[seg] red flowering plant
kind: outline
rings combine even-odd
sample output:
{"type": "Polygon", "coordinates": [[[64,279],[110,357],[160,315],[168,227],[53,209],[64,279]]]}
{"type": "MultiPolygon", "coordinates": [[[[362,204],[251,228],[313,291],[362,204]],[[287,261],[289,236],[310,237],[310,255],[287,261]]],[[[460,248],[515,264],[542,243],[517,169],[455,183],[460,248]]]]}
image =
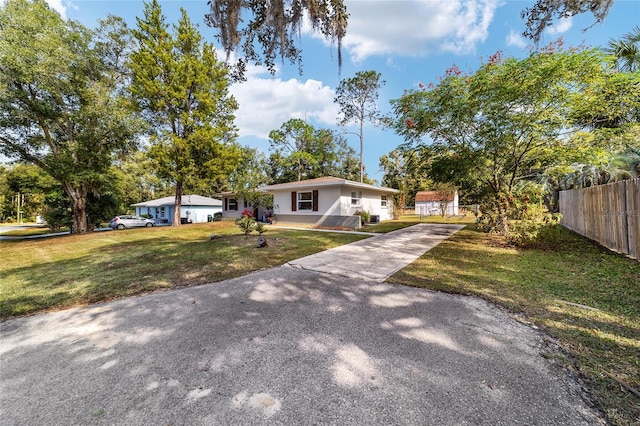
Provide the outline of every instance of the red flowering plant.
{"type": "Polygon", "coordinates": [[[242,213],[242,217],[236,220],[235,222],[247,239],[248,236],[255,228],[256,221],[253,218],[252,212],[246,208],[242,213]]]}

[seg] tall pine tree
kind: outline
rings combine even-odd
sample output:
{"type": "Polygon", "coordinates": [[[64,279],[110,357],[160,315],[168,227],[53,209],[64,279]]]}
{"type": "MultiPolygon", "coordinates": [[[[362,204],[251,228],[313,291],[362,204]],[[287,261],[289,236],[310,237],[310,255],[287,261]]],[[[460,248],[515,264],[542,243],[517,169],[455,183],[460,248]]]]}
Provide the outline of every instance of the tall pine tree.
{"type": "Polygon", "coordinates": [[[181,199],[185,183],[195,179],[219,179],[229,174],[240,160],[240,149],[235,142],[236,132],[233,122],[237,103],[228,92],[227,67],[218,60],[213,45],[206,43],[183,9],[178,25],[174,27],[175,33],[171,34],[157,0],[145,4],[144,18],[138,18],[134,36],[139,44],[137,49],[131,56],[132,81],[130,92],[135,105],[152,127],[150,154],[159,177],[170,180],[175,186],[175,204],[173,226],[180,225],[181,199]]]}

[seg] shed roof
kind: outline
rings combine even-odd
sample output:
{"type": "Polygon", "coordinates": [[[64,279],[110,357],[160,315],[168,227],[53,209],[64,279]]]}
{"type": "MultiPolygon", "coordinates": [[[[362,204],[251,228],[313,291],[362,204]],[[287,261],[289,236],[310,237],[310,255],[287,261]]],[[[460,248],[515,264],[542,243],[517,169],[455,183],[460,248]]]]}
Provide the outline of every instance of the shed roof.
{"type": "MultiPolygon", "coordinates": [[[[440,195],[439,195],[437,191],[417,191],[415,198],[415,202],[426,202],[441,201],[442,199],[440,195]]],[[[450,194],[446,201],[450,202],[454,200],[455,194],[450,194]]]]}

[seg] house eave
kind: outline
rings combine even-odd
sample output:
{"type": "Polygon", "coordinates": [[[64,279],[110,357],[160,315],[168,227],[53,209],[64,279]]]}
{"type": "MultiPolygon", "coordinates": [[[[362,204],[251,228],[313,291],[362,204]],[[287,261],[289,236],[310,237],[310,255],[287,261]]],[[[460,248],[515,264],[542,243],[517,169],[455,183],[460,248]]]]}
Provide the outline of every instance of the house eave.
{"type": "Polygon", "coordinates": [[[340,180],[313,182],[306,182],[304,181],[282,184],[266,186],[258,188],[262,192],[273,194],[282,190],[290,190],[314,188],[325,187],[345,186],[352,188],[371,190],[379,192],[394,194],[399,192],[399,190],[386,187],[380,187],[368,184],[351,181],[344,179],[340,180]]]}

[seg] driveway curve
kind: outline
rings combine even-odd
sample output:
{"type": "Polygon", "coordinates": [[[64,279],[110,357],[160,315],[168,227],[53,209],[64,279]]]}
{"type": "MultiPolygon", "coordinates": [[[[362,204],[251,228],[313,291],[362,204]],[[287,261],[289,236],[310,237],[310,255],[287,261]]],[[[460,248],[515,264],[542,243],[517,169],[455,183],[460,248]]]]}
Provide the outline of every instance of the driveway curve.
{"type": "Polygon", "coordinates": [[[537,331],[518,323],[484,301],[287,266],[281,266],[223,282],[131,298],[84,308],[10,320],[0,324],[0,425],[40,424],[45,425],[94,424],[161,425],[375,425],[380,424],[419,425],[593,425],[601,423],[584,401],[579,384],[552,360],[553,351],[537,331]]]}

